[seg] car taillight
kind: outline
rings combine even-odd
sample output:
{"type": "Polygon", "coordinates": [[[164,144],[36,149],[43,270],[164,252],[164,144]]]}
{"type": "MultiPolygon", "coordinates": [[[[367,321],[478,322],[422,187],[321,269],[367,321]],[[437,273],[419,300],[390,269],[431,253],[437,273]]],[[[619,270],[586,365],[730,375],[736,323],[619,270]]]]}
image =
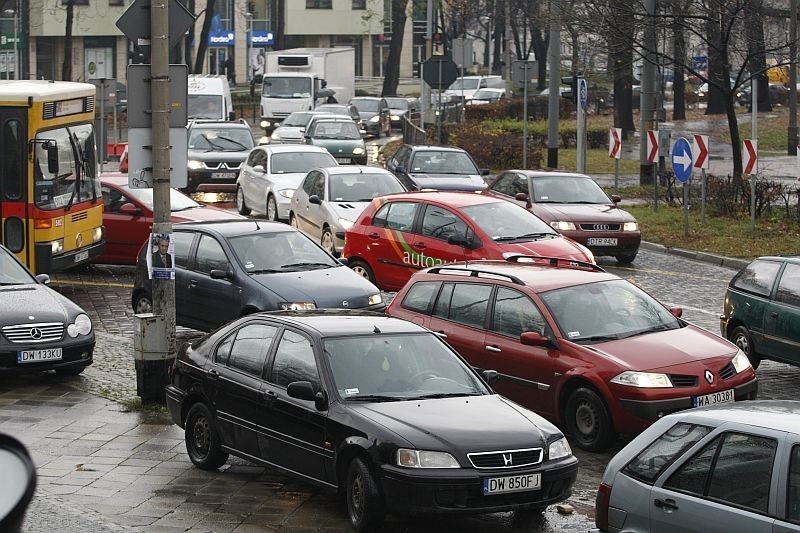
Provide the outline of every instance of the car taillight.
{"type": "Polygon", "coordinates": [[[598,529],[602,531],[608,531],[608,510],[612,488],[613,487],[602,482],[599,486],[596,498],[596,502],[595,515],[596,513],[595,523],[598,529]]]}

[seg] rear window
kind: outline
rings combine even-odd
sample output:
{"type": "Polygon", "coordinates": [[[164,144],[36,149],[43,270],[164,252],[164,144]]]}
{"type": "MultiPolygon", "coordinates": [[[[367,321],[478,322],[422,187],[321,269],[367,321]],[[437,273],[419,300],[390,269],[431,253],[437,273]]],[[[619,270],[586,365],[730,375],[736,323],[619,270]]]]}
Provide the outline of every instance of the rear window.
{"type": "Polygon", "coordinates": [[[668,467],[689,448],[710,432],[712,428],[705,426],[683,423],[678,423],[663,434],[635,457],[623,470],[625,474],[645,483],[652,484],[664,470],[668,467]]]}
{"type": "Polygon", "coordinates": [[[741,271],[734,279],[732,284],[735,288],[761,296],[769,297],[776,277],[781,265],[780,262],[764,260],[756,260],[741,271]]]}
{"type": "Polygon", "coordinates": [[[402,307],[417,312],[428,314],[434,297],[438,291],[440,282],[420,282],[413,285],[409,290],[402,302],[402,307]]]}

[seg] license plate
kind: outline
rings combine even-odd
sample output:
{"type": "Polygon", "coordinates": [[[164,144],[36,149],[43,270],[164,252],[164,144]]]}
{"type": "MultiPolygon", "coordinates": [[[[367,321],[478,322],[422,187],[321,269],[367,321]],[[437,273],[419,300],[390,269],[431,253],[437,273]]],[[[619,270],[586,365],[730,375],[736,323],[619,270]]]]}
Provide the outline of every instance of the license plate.
{"type": "Polygon", "coordinates": [[[732,389],[722,391],[706,395],[695,397],[693,401],[695,407],[700,407],[724,403],[735,402],[735,397],[734,390],[732,389]]]}
{"type": "Polygon", "coordinates": [[[345,164],[350,163],[350,158],[344,158],[339,157],[335,158],[338,163],[343,163],[345,164]]]}
{"type": "Polygon", "coordinates": [[[592,245],[597,246],[615,246],[619,243],[617,238],[587,238],[587,245],[592,246],[592,245]]]}
{"type": "Polygon", "coordinates": [[[541,488],[541,473],[493,478],[487,478],[483,480],[483,493],[486,495],[537,490],[541,488]]]}
{"type": "Polygon", "coordinates": [[[51,348],[53,349],[31,350],[18,351],[17,363],[22,363],[39,362],[43,361],[58,360],[62,359],[62,348],[51,348]]]}
{"type": "Polygon", "coordinates": [[[234,175],[233,173],[220,172],[216,172],[211,174],[212,179],[231,179],[235,176],[234,175]]]}
{"type": "Polygon", "coordinates": [[[74,256],[74,262],[76,263],[81,262],[87,260],[89,256],[89,252],[87,251],[83,251],[78,253],[74,256]]]}

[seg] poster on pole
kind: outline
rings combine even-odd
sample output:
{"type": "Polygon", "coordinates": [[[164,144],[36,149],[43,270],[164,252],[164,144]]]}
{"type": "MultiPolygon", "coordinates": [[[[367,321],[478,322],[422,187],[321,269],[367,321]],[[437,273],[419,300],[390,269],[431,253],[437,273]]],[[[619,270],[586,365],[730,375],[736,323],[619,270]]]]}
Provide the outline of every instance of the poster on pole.
{"type": "Polygon", "coordinates": [[[146,257],[149,279],[175,279],[175,269],[173,261],[174,253],[174,244],[171,233],[151,233],[149,241],[149,248],[146,257]]]}

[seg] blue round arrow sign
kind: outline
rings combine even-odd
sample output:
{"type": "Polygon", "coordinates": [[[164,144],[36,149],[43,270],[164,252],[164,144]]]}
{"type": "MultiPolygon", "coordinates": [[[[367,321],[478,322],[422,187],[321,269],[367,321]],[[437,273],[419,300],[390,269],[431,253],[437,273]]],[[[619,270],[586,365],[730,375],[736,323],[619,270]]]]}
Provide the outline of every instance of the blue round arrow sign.
{"type": "Polygon", "coordinates": [[[673,171],[677,180],[683,183],[688,182],[692,174],[693,164],[691,146],[686,138],[680,137],[675,143],[672,150],[671,160],[673,171]]]}

